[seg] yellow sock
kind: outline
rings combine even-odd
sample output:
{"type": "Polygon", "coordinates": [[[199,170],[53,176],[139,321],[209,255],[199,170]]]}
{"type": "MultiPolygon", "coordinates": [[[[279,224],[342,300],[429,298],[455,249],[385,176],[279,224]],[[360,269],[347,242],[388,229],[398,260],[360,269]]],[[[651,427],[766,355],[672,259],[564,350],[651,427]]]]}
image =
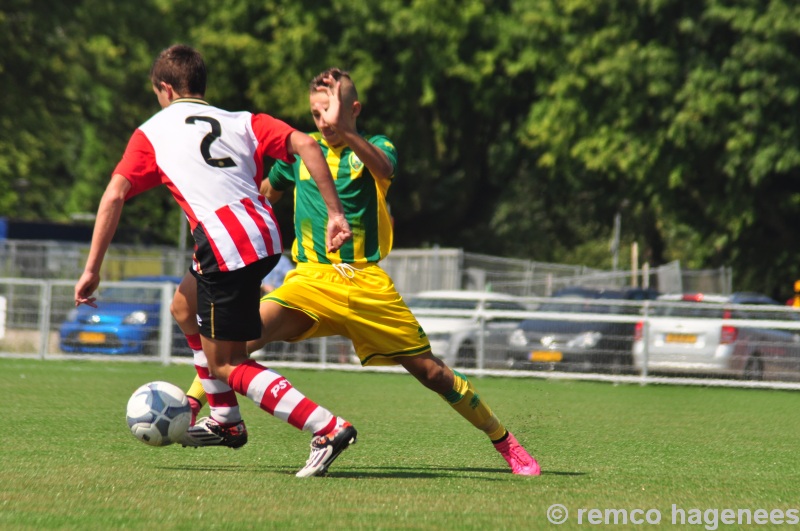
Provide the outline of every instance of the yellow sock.
{"type": "Polygon", "coordinates": [[[207,401],[206,394],[202,386],[200,378],[196,375],[194,380],[186,394],[189,397],[195,398],[201,405],[205,405],[207,401]]]}
{"type": "Polygon", "coordinates": [[[487,404],[481,399],[472,383],[461,373],[454,371],[454,382],[453,389],[448,393],[441,396],[463,417],[476,427],[487,434],[492,441],[497,441],[506,435],[506,429],[493,413],[487,404]]]}

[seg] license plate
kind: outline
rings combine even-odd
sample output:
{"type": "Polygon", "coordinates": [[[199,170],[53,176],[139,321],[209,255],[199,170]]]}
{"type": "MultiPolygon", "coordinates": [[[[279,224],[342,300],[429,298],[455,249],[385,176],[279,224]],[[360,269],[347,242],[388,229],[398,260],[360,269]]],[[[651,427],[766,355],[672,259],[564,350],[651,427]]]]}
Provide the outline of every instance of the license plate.
{"type": "Polygon", "coordinates": [[[697,336],[694,334],[687,334],[674,333],[670,334],[666,334],[665,338],[665,342],[670,343],[695,343],[697,340],[697,336]]]}
{"type": "Polygon", "coordinates": [[[563,357],[563,353],[556,351],[532,351],[529,357],[530,361],[535,362],[560,362],[563,357]]]}
{"type": "Polygon", "coordinates": [[[81,343],[97,344],[106,342],[106,336],[104,333],[92,332],[80,332],[78,338],[81,343]]]}

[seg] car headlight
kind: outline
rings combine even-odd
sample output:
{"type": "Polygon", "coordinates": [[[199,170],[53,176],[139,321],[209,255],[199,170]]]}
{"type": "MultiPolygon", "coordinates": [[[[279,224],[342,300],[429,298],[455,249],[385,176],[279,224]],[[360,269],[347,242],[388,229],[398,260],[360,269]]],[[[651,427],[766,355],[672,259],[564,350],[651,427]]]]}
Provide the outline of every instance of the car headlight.
{"type": "Polygon", "coordinates": [[[515,347],[524,347],[528,345],[528,340],[524,330],[520,329],[515,329],[510,335],[508,341],[509,345],[515,347]]]}
{"type": "Polygon", "coordinates": [[[597,345],[602,337],[602,333],[594,331],[591,331],[582,333],[571,339],[567,342],[567,346],[573,348],[591,348],[597,345]]]}
{"type": "Polygon", "coordinates": [[[125,324],[129,324],[142,325],[147,324],[148,320],[147,313],[143,311],[134,311],[123,318],[122,323],[125,324]]]}

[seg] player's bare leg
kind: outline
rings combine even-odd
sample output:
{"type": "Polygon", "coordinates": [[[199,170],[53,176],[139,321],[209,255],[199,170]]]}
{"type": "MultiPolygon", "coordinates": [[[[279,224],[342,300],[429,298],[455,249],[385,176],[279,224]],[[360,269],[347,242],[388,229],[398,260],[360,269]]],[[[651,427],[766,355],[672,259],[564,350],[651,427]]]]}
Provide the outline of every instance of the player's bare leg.
{"type": "MultiPolygon", "coordinates": [[[[215,380],[225,382],[236,392],[252,399],[261,409],[299,429],[312,433],[311,453],[304,467],[297,473],[297,477],[309,477],[325,474],[331,464],[343,450],[356,442],[357,431],[350,423],[307,398],[285,378],[276,372],[248,358],[245,342],[221,341],[203,337],[203,349],[207,354],[209,371],[215,380]]],[[[235,426],[222,426],[212,418],[205,418],[198,422],[191,432],[211,432],[226,441],[243,430],[246,441],[246,430],[242,422],[235,426]],[[232,428],[233,434],[228,433],[232,428]]],[[[233,447],[231,443],[223,445],[233,447]]]]}
{"type": "Polygon", "coordinates": [[[314,325],[315,321],[303,311],[286,307],[272,301],[268,300],[260,302],[260,313],[262,325],[261,338],[247,342],[247,352],[253,352],[272,342],[279,341],[286,341],[301,336],[314,325]]]}
{"type": "Polygon", "coordinates": [[[465,375],[451,369],[441,360],[429,351],[421,355],[398,358],[399,363],[426,387],[438,393],[462,416],[476,427],[487,434],[497,450],[509,464],[515,475],[540,475],[540,468],[538,464],[518,442],[514,436],[508,431],[478,394],[474,386],[465,375]]]}
{"type": "MultiPolygon", "coordinates": [[[[186,337],[187,342],[193,353],[195,369],[197,374],[191,386],[186,392],[192,414],[190,426],[194,426],[203,405],[207,402],[212,410],[210,416],[226,424],[230,423],[235,424],[241,420],[238,403],[235,392],[224,382],[214,379],[209,372],[207,360],[202,344],[196,315],[197,299],[197,284],[193,275],[188,271],[175,291],[170,307],[171,313],[186,337]]],[[[209,442],[220,441],[215,437],[205,441],[185,435],[181,441],[184,446],[201,446],[209,442]]],[[[198,432],[199,437],[207,432],[198,432]]]]}
{"type": "Polygon", "coordinates": [[[189,428],[180,442],[185,446],[224,446],[235,449],[241,448],[247,443],[248,435],[244,422],[240,415],[234,389],[227,382],[227,377],[233,369],[232,363],[247,359],[245,342],[221,341],[201,337],[202,351],[195,353],[195,365],[211,406],[211,416],[202,418],[189,428]],[[228,406],[231,402],[236,404],[234,412],[228,406]]]}

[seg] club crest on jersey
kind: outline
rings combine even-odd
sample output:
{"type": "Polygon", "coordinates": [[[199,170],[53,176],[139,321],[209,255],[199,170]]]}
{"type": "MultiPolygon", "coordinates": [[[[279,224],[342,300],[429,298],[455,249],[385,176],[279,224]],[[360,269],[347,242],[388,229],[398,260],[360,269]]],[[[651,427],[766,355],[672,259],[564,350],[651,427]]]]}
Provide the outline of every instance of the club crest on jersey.
{"type": "Polygon", "coordinates": [[[350,153],[348,160],[350,166],[353,171],[359,171],[363,168],[364,164],[357,156],[355,153],[350,153]]]}

